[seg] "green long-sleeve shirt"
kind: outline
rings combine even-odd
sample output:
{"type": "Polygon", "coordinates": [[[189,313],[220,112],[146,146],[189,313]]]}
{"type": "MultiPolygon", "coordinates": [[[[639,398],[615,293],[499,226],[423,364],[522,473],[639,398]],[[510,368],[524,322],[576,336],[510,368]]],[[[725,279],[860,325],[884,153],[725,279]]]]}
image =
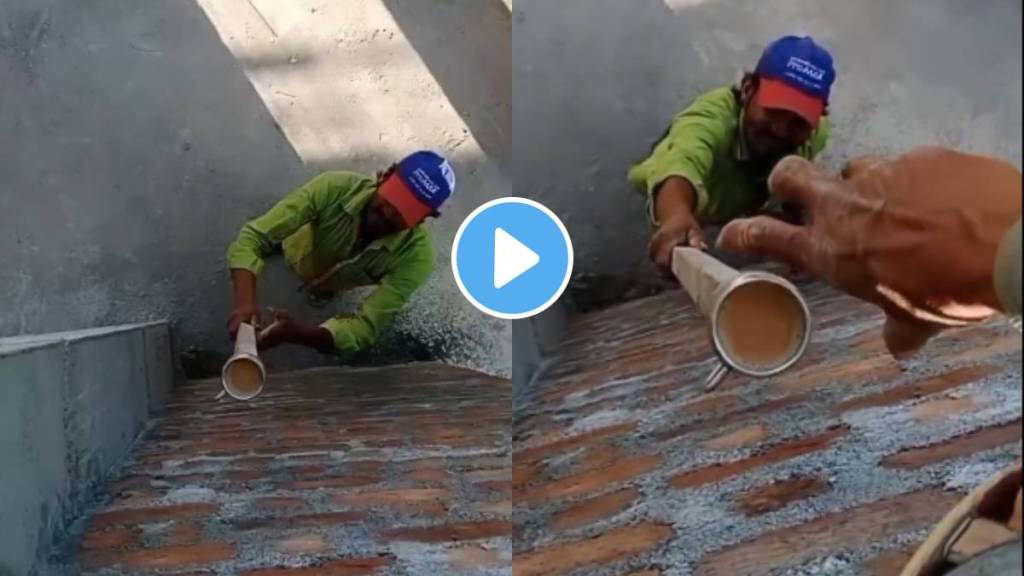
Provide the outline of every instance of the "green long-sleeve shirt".
{"type": "Polygon", "coordinates": [[[376,180],[352,172],[326,172],[287,195],[265,214],[245,224],[227,252],[229,268],[248,270],[258,276],[263,269],[264,259],[279,247],[292,270],[305,282],[316,279],[341,261],[340,267],[318,290],[338,291],[358,286],[377,285],[356,314],[335,316],[321,325],[332,334],[336,350],[341,353],[352,353],[368,347],[419,287],[426,282],[433,270],[435,254],[429,233],[423,225],[367,243],[359,235],[359,225],[362,213],[376,192],[376,180]]]}
{"type": "MultiPolygon", "coordinates": [[[[667,133],[655,147],[649,157],[629,170],[628,179],[633,186],[647,194],[648,218],[652,224],[657,225],[653,201],[655,190],[670,176],[680,176],[690,182],[697,194],[696,216],[703,224],[722,224],[735,218],[749,215],[770,205],[767,184],[768,170],[750,163],[742,133],[743,109],[732,88],[726,87],[706,92],[675,117],[667,133]]],[[[811,160],[825,148],[830,132],[829,119],[824,116],[806,144],[798,150],[798,154],[811,160]]]]}

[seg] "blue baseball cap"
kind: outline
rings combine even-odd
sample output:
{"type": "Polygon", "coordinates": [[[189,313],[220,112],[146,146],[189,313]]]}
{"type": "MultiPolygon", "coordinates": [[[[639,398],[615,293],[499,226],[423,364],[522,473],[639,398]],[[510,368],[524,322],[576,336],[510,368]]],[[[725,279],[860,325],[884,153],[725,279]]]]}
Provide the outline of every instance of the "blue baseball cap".
{"type": "Polygon", "coordinates": [[[443,157],[431,151],[418,151],[404,158],[397,164],[395,176],[384,181],[378,190],[378,194],[396,208],[409,225],[414,225],[420,222],[428,215],[438,216],[440,207],[454,192],[456,183],[453,169],[443,157]]]}
{"type": "Polygon", "coordinates": [[[786,36],[776,40],[767,46],[759,59],[755,72],[761,78],[757,96],[760,105],[770,108],[779,108],[791,111],[806,119],[813,126],[817,126],[828,102],[836,74],[831,54],[809,36],[786,36]]]}

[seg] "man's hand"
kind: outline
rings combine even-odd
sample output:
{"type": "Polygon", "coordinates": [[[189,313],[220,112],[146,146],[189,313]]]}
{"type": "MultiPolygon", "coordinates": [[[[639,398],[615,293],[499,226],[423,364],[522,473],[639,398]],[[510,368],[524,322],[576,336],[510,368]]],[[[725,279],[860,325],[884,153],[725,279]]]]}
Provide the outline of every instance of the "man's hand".
{"type": "Polygon", "coordinates": [[[1002,236],[1021,216],[1021,174],[1015,167],[1000,160],[936,148],[922,148],[890,160],[875,157],[853,160],[838,178],[825,173],[800,157],[789,157],[780,162],[769,177],[769,190],[782,201],[798,202],[804,209],[808,222],[802,227],[762,217],[734,221],[724,228],[718,242],[722,248],[756,254],[790,264],[823,279],[847,293],[882,306],[887,314],[884,336],[887,347],[895,357],[909,356],[943,328],[985,320],[1001,307],[992,281],[996,255],[1002,236]]]}
{"type": "Polygon", "coordinates": [[[237,332],[241,323],[250,323],[255,324],[258,320],[259,312],[255,305],[243,305],[235,308],[229,317],[228,324],[229,335],[232,341],[236,338],[237,332]]]}
{"type": "Polygon", "coordinates": [[[321,326],[304,324],[291,318],[287,311],[278,309],[270,309],[271,321],[269,325],[258,333],[257,345],[260,350],[267,350],[285,343],[297,344],[315,349],[323,353],[330,353],[334,348],[333,338],[330,332],[321,326]]]}
{"type": "Polygon", "coordinates": [[[664,221],[652,237],[648,245],[649,257],[662,273],[671,276],[672,251],[676,246],[687,246],[702,249],[707,248],[701,228],[695,217],[690,214],[683,214],[671,220],[664,221]]]}
{"type": "Polygon", "coordinates": [[[264,350],[273,348],[283,343],[291,341],[296,332],[296,326],[286,310],[283,310],[270,308],[269,311],[271,316],[270,323],[259,331],[257,335],[257,345],[259,350],[264,350]]]}

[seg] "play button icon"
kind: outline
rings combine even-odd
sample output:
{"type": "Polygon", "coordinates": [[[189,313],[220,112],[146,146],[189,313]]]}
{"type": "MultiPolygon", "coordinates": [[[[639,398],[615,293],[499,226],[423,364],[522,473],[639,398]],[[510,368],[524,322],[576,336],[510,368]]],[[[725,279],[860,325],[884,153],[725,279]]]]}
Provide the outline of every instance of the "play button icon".
{"type": "Polygon", "coordinates": [[[493,284],[495,289],[500,289],[510,282],[538,264],[540,260],[540,256],[501,228],[496,228],[494,239],[494,265],[493,284]]]}
{"type": "Polygon", "coordinates": [[[521,319],[540,313],[556,301],[564,291],[571,275],[573,258],[571,241],[563,224],[548,208],[532,200],[515,197],[507,197],[488,202],[474,210],[461,225],[455,236],[452,252],[452,269],[457,284],[468,301],[483,312],[504,319],[521,319]]]}

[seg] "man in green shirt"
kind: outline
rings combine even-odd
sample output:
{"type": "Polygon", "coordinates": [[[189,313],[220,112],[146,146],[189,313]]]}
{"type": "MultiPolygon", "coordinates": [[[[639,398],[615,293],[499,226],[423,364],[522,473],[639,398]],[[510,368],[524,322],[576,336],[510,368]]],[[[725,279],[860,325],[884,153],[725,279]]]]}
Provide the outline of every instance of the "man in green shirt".
{"type": "Polygon", "coordinates": [[[325,172],[288,195],[262,216],[245,224],[227,252],[234,293],[234,307],[229,320],[229,333],[233,339],[240,324],[257,320],[256,282],[267,256],[280,252],[310,295],[321,298],[356,286],[377,285],[356,314],[336,316],[319,325],[306,324],[277,313],[274,324],[261,336],[259,346],[265,349],[284,343],[304,345],[323,352],[353,353],[368,347],[433,271],[434,253],[431,238],[423,223],[427,216],[437,216],[439,208],[455,190],[455,176],[447,160],[432,152],[420,150],[373,178],[350,172],[325,172]]]}
{"type": "Polygon", "coordinates": [[[754,72],[745,74],[738,86],[716,89],[702,95],[680,113],[646,160],[630,169],[628,177],[633,186],[646,192],[648,199],[648,217],[656,229],[649,245],[649,256],[663,272],[670,273],[672,248],[679,245],[706,248],[701,225],[719,224],[766,209],[779,209],[770,200],[766,184],[768,173],[781,158],[793,154],[812,159],[824,149],[830,129],[826,110],[831,88],[836,76],[831,55],[811,38],[788,36],[774,41],[764,51],[754,72]]]}

